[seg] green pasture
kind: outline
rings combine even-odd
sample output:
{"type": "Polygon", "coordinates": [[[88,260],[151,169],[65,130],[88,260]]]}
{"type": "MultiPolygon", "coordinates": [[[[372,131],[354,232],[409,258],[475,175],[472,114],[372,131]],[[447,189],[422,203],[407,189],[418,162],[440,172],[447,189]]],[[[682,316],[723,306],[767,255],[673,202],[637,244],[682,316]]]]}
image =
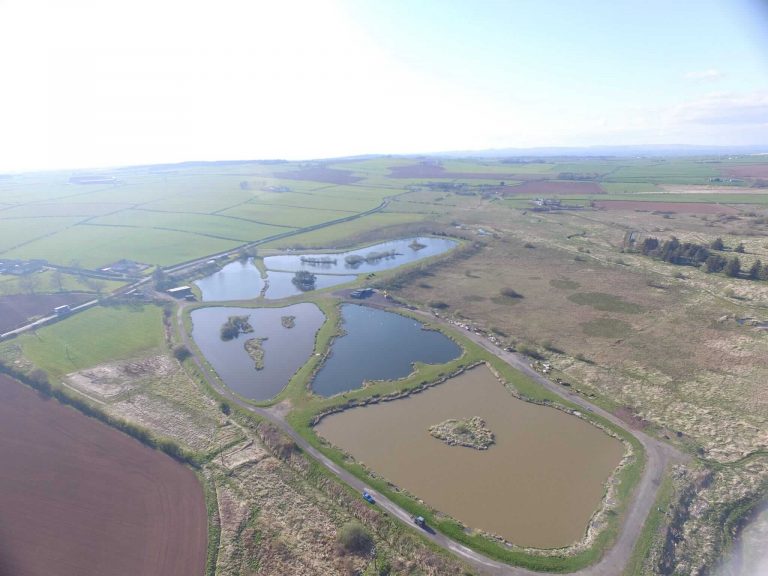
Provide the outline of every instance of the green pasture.
{"type": "Polygon", "coordinates": [[[446,172],[460,172],[471,173],[492,174],[501,176],[515,174],[550,174],[553,170],[554,164],[548,161],[538,162],[511,162],[507,163],[493,160],[444,160],[440,163],[446,172]]]}
{"type": "Polygon", "coordinates": [[[267,206],[280,206],[307,209],[338,211],[353,213],[361,212],[369,209],[379,203],[373,203],[373,206],[367,205],[360,208],[354,206],[354,197],[341,197],[325,195],[322,190],[309,193],[287,192],[282,193],[272,192],[261,193],[258,197],[253,199],[251,203],[261,204],[267,206]]]}
{"type": "Polygon", "coordinates": [[[214,214],[237,206],[254,198],[256,193],[248,190],[244,191],[238,189],[216,190],[212,192],[200,191],[193,193],[179,194],[170,196],[143,204],[140,208],[161,212],[214,214]]]}
{"type": "Polygon", "coordinates": [[[311,248],[332,248],[341,241],[357,234],[365,233],[377,229],[395,225],[423,221],[423,216],[416,214],[409,214],[389,212],[379,212],[346,222],[263,244],[263,248],[281,248],[301,246],[311,248]]]}
{"type": "MultiPolygon", "coordinates": [[[[74,225],[82,218],[63,217],[4,219],[0,218],[0,257],[9,257],[5,252],[40,238],[49,236],[74,225]]],[[[0,212],[0,216],[4,213],[0,212]]]]}
{"type": "Polygon", "coordinates": [[[665,160],[661,159],[650,161],[636,161],[629,165],[620,167],[605,178],[606,181],[615,182],[625,181],[629,182],[684,183],[696,184],[709,183],[709,178],[720,176],[720,171],[715,165],[688,159],[675,159],[665,160]]]}
{"type": "Polygon", "coordinates": [[[92,220],[91,224],[109,226],[125,226],[150,229],[168,229],[206,236],[211,236],[243,243],[284,232],[284,228],[269,226],[236,218],[217,215],[191,214],[183,214],[142,210],[127,210],[116,214],[92,220]]]}
{"type": "Polygon", "coordinates": [[[38,367],[44,370],[53,378],[58,378],[70,372],[90,367],[103,362],[131,357],[144,351],[162,346],[164,341],[161,308],[151,305],[133,305],[116,307],[96,307],[74,315],[66,320],[23,335],[0,346],[4,347],[11,346],[20,346],[25,357],[38,367]]]}
{"type": "Polygon", "coordinates": [[[81,220],[92,217],[99,216],[130,208],[131,204],[127,202],[104,202],[100,203],[86,202],[77,199],[71,200],[64,199],[41,203],[21,204],[0,212],[0,220],[10,220],[18,218],[27,218],[76,217],[81,220]]]}
{"type": "Polygon", "coordinates": [[[277,228],[275,233],[284,232],[291,228],[302,228],[354,215],[354,213],[340,211],[324,210],[305,208],[265,205],[250,202],[226,211],[221,215],[241,219],[252,222],[267,223],[277,228]]]}
{"type": "Polygon", "coordinates": [[[331,185],[326,187],[321,190],[316,190],[312,195],[322,195],[323,198],[336,199],[343,199],[350,202],[348,210],[363,211],[368,210],[377,206],[386,198],[401,192],[398,187],[393,191],[392,183],[397,184],[399,183],[388,178],[388,185],[384,187],[371,183],[367,180],[362,181],[352,185],[331,185]]]}
{"type": "Polygon", "coordinates": [[[568,172],[586,174],[586,173],[595,174],[602,176],[610,173],[625,165],[627,162],[623,160],[599,160],[585,159],[581,161],[563,162],[555,164],[552,169],[552,173],[556,175],[562,172],[568,172]]]}
{"type": "Polygon", "coordinates": [[[74,261],[87,268],[97,268],[123,258],[154,265],[168,265],[232,249],[243,243],[183,232],[149,229],[104,226],[78,225],[30,243],[22,247],[6,252],[3,256],[9,258],[42,258],[57,264],[68,265],[74,261]]]}

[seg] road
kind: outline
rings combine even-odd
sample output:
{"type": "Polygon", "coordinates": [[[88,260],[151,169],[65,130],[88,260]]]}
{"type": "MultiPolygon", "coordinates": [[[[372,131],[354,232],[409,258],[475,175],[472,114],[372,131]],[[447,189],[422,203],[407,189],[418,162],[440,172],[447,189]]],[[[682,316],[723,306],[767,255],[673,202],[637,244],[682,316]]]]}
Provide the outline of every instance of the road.
{"type": "MultiPolygon", "coordinates": [[[[639,483],[635,490],[617,540],[613,546],[598,563],[573,573],[582,576],[616,576],[621,573],[627,563],[642,529],[645,520],[654,504],[658,487],[665,470],[670,464],[684,460],[684,456],[677,450],[639,431],[631,431],[646,449],[646,465],[639,483]]],[[[214,378],[197,354],[193,352],[192,358],[212,388],[231,402],[261,417],[277,426],[286,434],[306,453],[320,463],[342,481],[359,492],[369,488],[364,482],[336,464],[309,443],[287,423],[282,412],[277,409],[256,407],[236,396],[214,378]]],[[[624,428],[625,424],[613,415],[573,393],[568,392],[532,369],[524,356],[498,348],[482,336],[468,331],[466,336],[557,395],[624,428]]],[[[453,553],[480,572],[492,576],[533,576],[543,574],[491,559],[468,548],[437,532],[422,530],[422,535],[437,545],[453,553]]],[[[377,506],[408,525],[414,526],[409,513],[381,494],[376,493],[377,506]]],[[[195,350],[183,325],[183,315],[186,304],[182,302],[177,310],[176,321],[184,343],[191,351],[195,350]]],[[[432,321],[450,325],[447,321],[422,313],[432,321]]]]}

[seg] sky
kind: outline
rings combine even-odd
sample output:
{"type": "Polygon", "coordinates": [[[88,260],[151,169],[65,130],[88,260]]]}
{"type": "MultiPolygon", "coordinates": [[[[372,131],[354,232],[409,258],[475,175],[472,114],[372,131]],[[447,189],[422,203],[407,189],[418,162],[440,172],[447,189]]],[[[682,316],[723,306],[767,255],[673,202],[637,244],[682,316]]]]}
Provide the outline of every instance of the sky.
{"type": "Polygon", "coordinates": [[[0,171],[79,168],[195,160],[323,158],[363,154],[398,154],[513,147],[670,144],[768,145],[768,0],[386,0],[130,0],[0,0],[0,171]]]}

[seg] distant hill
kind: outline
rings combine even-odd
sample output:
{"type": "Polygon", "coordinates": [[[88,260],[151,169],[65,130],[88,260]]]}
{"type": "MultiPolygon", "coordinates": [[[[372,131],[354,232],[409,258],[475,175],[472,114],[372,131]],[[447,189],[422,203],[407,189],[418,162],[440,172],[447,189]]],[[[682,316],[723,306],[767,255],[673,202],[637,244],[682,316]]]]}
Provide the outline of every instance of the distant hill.
{"type": "Polygon", "coordinates": [[[627,157],[650,156],[656,157],[685,156],[694,156],[762,154],[768,154],[768,144],[761,146],[720,146],[698,145],[637,145],[615,146],[559,147],[518,148],[512,148],[435,152],[426,155],[440,157],[463,157],[494,158],[517,157],[521,158],[540,157],[627,157]]]}

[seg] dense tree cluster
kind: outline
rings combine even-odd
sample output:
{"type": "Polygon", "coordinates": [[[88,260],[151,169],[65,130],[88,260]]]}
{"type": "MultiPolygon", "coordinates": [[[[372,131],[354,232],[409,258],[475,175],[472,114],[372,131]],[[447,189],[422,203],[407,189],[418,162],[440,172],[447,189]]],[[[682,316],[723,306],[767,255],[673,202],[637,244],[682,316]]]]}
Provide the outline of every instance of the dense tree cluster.
{"type": "Polygon", "coordinates": [[[682,265],[691,265],[698,266],[707,261],[711,254],[707,248],[699,244],[688,242],[681,242],[674,237],[661,243],[657,238],[652,237],[648,237],[643,240],[641,247],[641,251],[644,255],[660,259],[673,264],[682,265]]]}
{"type": "MultiPolygon", "coordinates": [[[[715,252],[724,250],[725,246],[721,238],[717,238],[707,246],[691,242],[682,242],[674,237],[663,242],[654,237],[646,237],[640,245],[639,249],[643,255],[658,259],[677,265],[703,266],[708,273],[715,273],[724,272],[728,277],[742,277],[742,264],[737,255],[730,259],[723,255],[715,252]]],[[[768,280],[768,263],[764,264],[758,259],[746,272],[746,277],[755,280],[768,280]]],[[[739,244],[734,251],[740,253],[745,251],[743,244],[739,244]]]]}
{"type": "Polygon", "coordinates": [[[307,291],[314,290],[316,281],[316,275],[308,271],[304,270],[298,270],[294,275],[292,282],[299,290],[303,291],[307,291]]]}

